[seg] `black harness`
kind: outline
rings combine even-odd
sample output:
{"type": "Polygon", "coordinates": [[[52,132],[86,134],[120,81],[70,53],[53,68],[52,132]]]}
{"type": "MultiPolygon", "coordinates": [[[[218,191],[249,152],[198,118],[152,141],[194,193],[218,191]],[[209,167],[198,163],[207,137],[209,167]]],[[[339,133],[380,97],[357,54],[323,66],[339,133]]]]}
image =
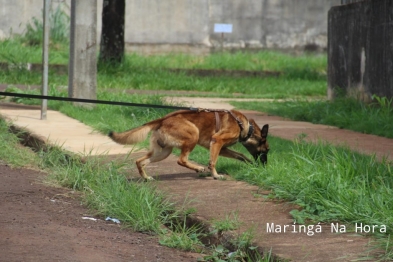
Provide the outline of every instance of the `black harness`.
{"type": "Polygon", "coordinates": [[[242,121],[235,115],[234,115],[232,111],[223,109],[207,109],[199,108],[198,112],[214,112],[215,115],[216,125],[215,131],[217,132],[220,130],[221,126],[220,120],[218,112],[224,112],[230,114],[235,120],[239,126],[241,130],[240,131],[239,138],[239,142],[244,142],[248,140],[252,135],[254,131],[254,127],[250,122],[249,125],[249,129],[247,134],[245,137],[241,137],[241,133],[244,129],[244,126],[242,121]]]}

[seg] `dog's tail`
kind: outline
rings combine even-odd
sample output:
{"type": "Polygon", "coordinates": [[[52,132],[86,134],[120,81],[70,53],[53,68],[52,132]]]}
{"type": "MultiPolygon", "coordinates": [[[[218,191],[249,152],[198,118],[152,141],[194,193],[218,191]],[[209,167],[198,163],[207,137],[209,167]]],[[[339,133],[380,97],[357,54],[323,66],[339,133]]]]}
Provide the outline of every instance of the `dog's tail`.
{"type": "Polygon", "coordinates": [[[126,145],[131,144],[136,144],[136,143],[144,141],[147,137],[150,131],[154,128],[156,128],[157,124],[153,123],[148,123],[144,125],[124,132],[118,133],[113,131],[109,132],[108,136],[114,141],[120,144],[126,145]]]}

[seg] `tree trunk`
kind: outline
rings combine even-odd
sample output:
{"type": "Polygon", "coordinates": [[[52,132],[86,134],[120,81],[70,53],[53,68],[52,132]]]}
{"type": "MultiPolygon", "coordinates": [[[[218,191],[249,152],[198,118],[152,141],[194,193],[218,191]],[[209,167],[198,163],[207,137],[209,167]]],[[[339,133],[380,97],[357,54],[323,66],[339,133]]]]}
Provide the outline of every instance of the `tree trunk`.
{"type": "Polygon", "coordinates": [[[119,63],[123,60],[124,54],[124,39],[125,17],[125,0],[103,0],[102,23],[102,27],[100,49],[99,62],[107,63],[105,62],[119,63]]]}

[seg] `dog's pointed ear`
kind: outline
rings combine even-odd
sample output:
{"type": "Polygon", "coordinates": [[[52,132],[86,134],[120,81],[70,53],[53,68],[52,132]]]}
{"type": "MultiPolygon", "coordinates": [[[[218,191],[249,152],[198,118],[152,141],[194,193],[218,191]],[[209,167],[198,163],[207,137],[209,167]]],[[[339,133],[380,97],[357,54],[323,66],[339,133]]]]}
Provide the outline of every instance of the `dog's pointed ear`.
{"type": "Polygon", "coordinates": [[[267,124],[266,124],[262,127],[261,132],[261,136],[264,138],[266,138],[268,134],[269,125],[267,124]]]}

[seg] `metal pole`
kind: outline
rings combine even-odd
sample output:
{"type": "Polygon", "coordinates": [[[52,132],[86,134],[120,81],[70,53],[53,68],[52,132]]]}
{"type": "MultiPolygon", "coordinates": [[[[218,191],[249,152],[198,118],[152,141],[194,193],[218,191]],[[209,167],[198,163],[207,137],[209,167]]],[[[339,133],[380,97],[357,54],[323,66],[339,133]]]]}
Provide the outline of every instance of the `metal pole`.
{"type": "MultiPolygon", "coordinates": [[[[44,0],[44,4],[43,31],[43,39],[42,62],[42,95],[47,96],[48,90],[48,71],[49,49],[49,40],[50,26],[49,17],[51,2],[51,0],[44,0]]],[[[47,118],[47,100],[43,98],[41,106],[41,120],[46,120],[47,118]]]]}
{"type": "Polygon", "coordinates": [[[76,15],[76,0],[71,0],[70,17],[70,35],[69,50],[69,54],[68,75],[68,97],[74,97],[74,77],[75,57],[75,45],[76,15]]]}

